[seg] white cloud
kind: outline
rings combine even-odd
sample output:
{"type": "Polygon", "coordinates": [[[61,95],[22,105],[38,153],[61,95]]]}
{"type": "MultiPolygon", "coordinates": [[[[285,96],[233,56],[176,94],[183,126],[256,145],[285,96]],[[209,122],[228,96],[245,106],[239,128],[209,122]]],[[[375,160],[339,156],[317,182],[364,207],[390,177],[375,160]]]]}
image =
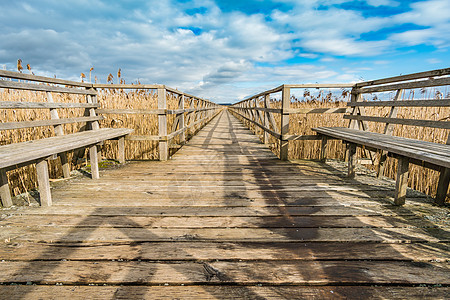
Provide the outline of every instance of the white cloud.
{"type": "Polygon", "coordinates": [[[376,7],[383,6],[398,6],[400,3],[398,1],[386,0],[367,0],[367,3],[372,6],[376,7]]]}
{"type": "Polygon", "coordinates": [[[385,41],[356,41],[353,39],[348,38],[334,39],[312,39],[305,41],[302,43],[305,48],[312,51],[323,53],[329,53],[334,55],[345,56],[370,56],[375,55],[380,53],[389,46],[389,42],[385,41]]]}
{"type": "MultiPolygon", "coordinates": [[[[250,15],[239,12],[222,12],[214,0],[195,0],[188,2],[161,1],[49,0],[5,1],[0,12],[1,33],[0,65],[5,63],[9,69],[13,69],[18,57],[31,64],[34,71],[41,74],[66,78],[77,78],[81,72],[87,72],[92,65],[95,69],[94,74],[104,81],[110,72],[114,74],[121,67],[127,82],[138,80],[150,83],[162,83],[206,97],[218,95],[216,99],[227,101],[256,92],[258,88],[269,88],[285,82],[307,82],[340,80],[355,78],[350,71],[342,73],[331,70],[327,65],[336,56],[344,56],[333,64],[341,63],[345,57],[371,57],[393,51],[398,47],[426,44],[444,49],[450,45],[449,10],[448,1],[434,0],[413,3],[409,12],[390,17],[365,16],[360,11],[340,8],[339,5],[349,0],[273,0],[287,3],[292,9],[288,11],[275,10],[266,14],[258,13],[250,15]],[[406,23],[419,24],[425,28],[393,34],[386,40],[364,40],[364,34],[376,32],[381,29],[406,23]],[[286,65],[286,60],[298,57],[308,58],[317,65],[286,65]],[[199,8],[197,13],[185,10],[199,8]],[[318,8],[329,5],[329,9],[318,8]]],[[[395,6],[399,2],[391,0],[362,0],[373,6],[395,6]]]]}

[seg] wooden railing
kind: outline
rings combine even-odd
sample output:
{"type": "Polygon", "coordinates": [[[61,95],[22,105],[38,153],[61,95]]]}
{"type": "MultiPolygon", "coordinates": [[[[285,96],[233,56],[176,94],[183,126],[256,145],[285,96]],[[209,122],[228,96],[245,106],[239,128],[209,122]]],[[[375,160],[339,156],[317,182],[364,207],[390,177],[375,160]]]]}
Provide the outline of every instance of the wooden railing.
{"type": "MultiPolygon", "coordinates": [[[[105,84],[96,84],[72,81],[33,75],[3,70],[0,70],[0,88],[60,93],[67,93],[85,95],[92,98],[96,106],[99,107],[96,111],[99,115],[118,114],[125,114],[158,115],[158,135],[129,135],[126,140],[139,141],[159,141],[159,156],[160,160],[167,160],[169,157],[169,142],[179,136],[182,145],[186,140],[186,131],[194,128],[198,130],[202,127],[222,109],[222,106],[209,101],[177,90],[164,85],[105,84]],[[97,99],[99,89],[154,90],[157,94],[157,109],[111,109],[101,108],[101,104],[97,99]],[[179,97],[178,106],[174,109],[168,109],[167,101],[168,93],[179,97]],[[176,115],[175,121],[172,126],[168,128],[168,115],[176,115]]],[[[81,122],[87,122],[98,121],[103,118],[95,116],[95,121],[89,113],[90,106],[86,108],[87,112],[84,117],[80,117],[73,120],[59,119],[52,120],[40,121],[33,121],[38,123],[32,123],[36,126],[55,126],[74,121],[81,122]]],[[[49,103],[45,108],[53,109],[62,105],[67,108],[71,105],[78,107],[82,104],[65,104],[49,103]]],[[[43,104],[29,102],[27,108],[33,108],[43,104]]],[[[1,104],[7,106],[6,101],[1,104]]],[[[18,105],[16,101],[14,105],[18,105]]],[[[3,127],[7,126],[3,123],[3,127]]]]}
{"type": "MultiPolygon", "coordinates": [[[[278,140],[280,148],[280,160],[288,160],[289,141],[300,140],[317,140],[322,139],[317,135],[298,135],[289,133],[289,122],[291,114],[319,114],[336,113],[343,114],[349,112],[344,118],[350,120],[350,126],[354,126],[354,121],[361,125],[361,129],[367,128],[367,122],[380,121],[387,125],[394,124],[417,125],[420,121],[426,125],[434,125],[442,129],[442,122],[436,121],[400,119],[393,116],[392,111],[389,118],[366,116],[364,112],[364,106],[389,106],[389,101],[367,101],[363,99],[363,94],[378,93],[410,89],[417,89],[431,87],[439,87],[450,85],[450,77],[442,77],[450,74],[450,68],[442,69],[363,82],[355,84],[287,84],[255,95],[238,102],[230,106],[230,110],[237,116],[244,120],[248,125],[252,125],[263,130],[263,140],[266,144],[270,135],[278,140]],[[291,108],[291,89],[345,89],[351,88],[351,98],[347,107],[331,108],[291,108]],[[281,96],[276,108],[274,103],[271,99],[271,95],[281,92],[281,96]],[[279,123],[275,119],[274,114],[280,114],[279,123]]],[[[402,101],[400,105],[396,101],[396,106],[407,106],[416,107],[426,103],[430,105],[429,100],[416,100],[412,102],[402,101]]],[[[449,99],[434,99],[433,106],[439,106],[439,101],[448,104],[449,99]]]]}
{"type": "Polygon", "coordinates": [[[103,108],[98,110],[98,114],[106,115],[110,114],[119,115],[137,114],[142,115],[158,115],[158,135],[128,135],[125,140],[138,141],[159,141],[159,158],[163,161],[169,159],[169,141],[180,135],[180,143],[184,144],[186,140],[186,131],[193,128],[200,129],[212,119],[223,107],[215,103],[177,90],[164,85],[145,85],[105,84],[93,84],[94,89],[117,89],[140,90],[155,90],[157,93],[157,109],[109,109],[103,108]],[[177,108],[172,109],[168,109],[167,99],[168,93],[178,98],[177,104],[177,108]],[[168,115],[177,115],[170,129],[168,128],[168,115]]]}
{"type": "Polygon", "coordinates": [[[270,135],[279,140],[280,146],[280,160],[288,160],[289,141],[298,140],[315,140],[319,139],[317,135],[297,135],[289,134],[289,123],[291,114],[312,114],[335,113],[345,113],[347,108],[328,108],[324,109],[320,108],[291,108],[291,89],[325,88],[336,89],[353,88],[353,84],[294,84],[289,85],[283,85],[278,87],[258,94],[236,103],[230,106],[231,111],[248,122],[260,128],[264,131],[263,142],[267,143],[270,135]],[[281,91],[280,108],[273,108],[271,102],[271,94],[280,93],[281,91]],[[281,122],[277,124],[274,114],[279,114],[281,122]]]}

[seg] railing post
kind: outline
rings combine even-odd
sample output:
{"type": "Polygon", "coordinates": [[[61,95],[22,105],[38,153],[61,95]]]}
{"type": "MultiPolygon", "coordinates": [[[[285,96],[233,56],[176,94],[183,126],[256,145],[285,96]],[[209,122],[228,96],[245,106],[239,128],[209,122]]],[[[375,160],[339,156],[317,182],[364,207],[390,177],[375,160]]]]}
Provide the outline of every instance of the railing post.
{"type": "MultiPolygon", "coordinates": [[[[263,111],[263,126],[266,128],[270,128],[269,121],[268,115],[269,117],[269,115],[267,111],[263,111]]],[[[265,94],[264,97],[264,102],[263,106],[265,109],[269,108],[270,98],[270,94],[265,94]]],[[[265,130],[263,130],[263,143],[268,144],[269,142],[269,133],[265,130]]]]}
{"type": "MultiPolygon", "coordinates": [[[[182,131],[183,130],[180,136],[180,141],[182,145],[185,143],[186,139],[186,135],[184,130],[185,128],[185,112],[183,111],[179,119],[179,127],[182,131]]],[[[185,105],[184,103],[185,99],[184,98],[184,94],[181,94],[180,99],[179,105],[179,109],[185,109],[185,105]]]]}
{"type": "Polygon", "coordinates": [[[159,142],[159,157],[162,162],[168,160],[169,150],[168,152],[167,129],[167,117],[166,113],[167,105],[166,95],[166,91],[165,87],[161,87],[163,88],[158,88],[157,92],[158,100],[158,109],[165,110],[158,114],[158,126],[159,130],[158,134],[160,139],[159,142]]]}
{"type": "Polygon", "coordinates": [[[280,136],[281,134],[280,143],[280,159],[284,161],[288,159],[288,155],[289,143],[285,136],[289,134],[289,112],[287,111],[290,107],[290,88],[287,87],[283,85],[282,92],[282,98],[281,119],[281,129],[280,136]]]}

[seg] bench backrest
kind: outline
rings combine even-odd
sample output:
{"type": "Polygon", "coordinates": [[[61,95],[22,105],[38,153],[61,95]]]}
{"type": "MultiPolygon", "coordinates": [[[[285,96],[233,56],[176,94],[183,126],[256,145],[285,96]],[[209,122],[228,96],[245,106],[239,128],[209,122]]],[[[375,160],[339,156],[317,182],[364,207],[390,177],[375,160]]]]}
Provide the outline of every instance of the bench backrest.
{"type": "Polygon", "coordinates": [[[448,86],[450,85],[450,68],[432,71],[388,78],[379,80],[364,82],[356,84],[352,90],[351,100],[348,104],[349,109],[344,118],[350,120],[349,127],[362,130],[369,130],[369,122],[384,123],[383,133],[391,135],[394,130],[394,125],[403,125],[436,128],[446,130],[450,130],[450,103],[448,86]],[[403,118],[398,116],[399,108],[406,108],[416,112],[421,108],[422,116],[425,111],[426,118],[416,114],[412,117],[403,118]],[[427,114],[426,111],[433,107],[441,108],[439,116],[431,116],[432,113],[427,114]],[[381,116],[369,115],[373,112],[379,112],[384,107],[390,109],[384,111],[385,115],[381,116]],[[383,99],[388,92],[396,95],[391,98],[383,99]],[[409,91],[408,99],[404,100],[406,91],[409,91]],[[420,99],[413,99],[419,93],[420,99]],[[367,101],[368,96],[375,98],[367,101]],[[426,89],[431,87],[431,91],[426,89]]]}
{"type": "Polygon", "coordinates": [[[32,91],[37,93],[32,93],[25,97],[21,94],[12,96],[12,101],[8,101],[4,90],[2,94],[4,97],[0,103],[0,109],[5,116],[11,117],[15,111],[24,109],[37,110],[32,119],[24,119],[22,115],[22,120],[6,121],[0,122],[0,132],[4,131],[28,128],[50,126],[54,128],[54,136],[64,135],[64,131],[63,124],[81,123],[87,123],[82,129],[99,129],[99,121],[104,118],[96,115],[96,109],[98,108],[97,97],[97,93],[92,84],[64,80],[14,72],[2,70],[0,70],[0,89],[5,89],[8,91],[19,90],[32,91]],[[60,118],[58,110],[63,109],[72,111],[75,109],[84,109],[84,116],[60,118]],[[55,102],[53,96],[57,93],[63,97],[70,97],[76,95],[82,96],[80,103],[55,102]],[[42,113],[42,110],[48,110],[49,114],[42,113]],[[39,98],[40,102],[29,101],[39,98]],[[35,99],[26,99],[30,97],[35,99]]]}

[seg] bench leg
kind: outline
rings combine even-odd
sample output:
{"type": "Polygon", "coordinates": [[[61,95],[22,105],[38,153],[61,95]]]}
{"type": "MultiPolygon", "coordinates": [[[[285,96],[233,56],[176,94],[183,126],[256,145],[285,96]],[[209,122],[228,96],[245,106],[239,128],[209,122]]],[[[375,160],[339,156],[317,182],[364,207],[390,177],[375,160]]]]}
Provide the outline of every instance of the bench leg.
{"type": "Polygon", "coordinates": [[[0,195],[3,207],[9,207],[13,205],[12,200],[8,182],[7,174],[5,169],[1,169],[3,170],[0,170],[0,195]]]}
{"type": "Polygon", "coordinates": [[[355,176],[355,169],[357,160],[356,153],[357,146],[354,144],[350,143],[348,146],[348,178],[354,178],[355,176]]]}
{"type": "Polygon", "coordinates": [[[66,178],[70,178],[70,166],[67,157],[67,153],[61,153],[60,155],[61,165],[62,163],[63,177],[66,178]]]}
{"type": "Polygon", "coordinates": [[[90,155],[91,173],[92,179],[99,179],[99,175],[98,158],[97,146],[96,145],[94,145],[89,148],[90,155]]]}
{"type": "Polygon", "coordinates": [[[445,168],[441,171],[437,190],[437,192],[435,202],[436,204],[441,206],[445,204],[445,201],[447,196],[450,180],[450,170],[449,168],[445,168]]]}
{"type": "Polygon", "coordinates": [[[396,181],[396,185],[394,203],[396,205],[401,205],[405,204],[408,177],[409,159],[406,157],[399,157],[398,160],[397,176],[396,181]]]}
{"type": "Polygon", "coordinates": [[[120,137],[118,140],[118,157],[119,163],[124,164],[125,162],[125,137],[120,137]]]}
{"type": "Polygon", "coordinates": [[[47,160],[41,160],[36,164],[38,185],[40,197],[40,205],[43,206],[51,206],[52,204],[52,200],[50,188],[49,175],[48,163],[47,160]]]}
{"type": "Polygon", "coordinates": [[[377,167],[377,176],[380,180],[384,175],[385,165],[385,163],[387,159],[388,152],[386,151],[381,151],[380,160],[377,167]]]}
{"type": "Polygon", "coordinates": [[[326,162],[327,154],[327,148],[328,138],[326,136],[322,135],[321,151],[320,154],[320,161],[324,163],[326,162]]]}

